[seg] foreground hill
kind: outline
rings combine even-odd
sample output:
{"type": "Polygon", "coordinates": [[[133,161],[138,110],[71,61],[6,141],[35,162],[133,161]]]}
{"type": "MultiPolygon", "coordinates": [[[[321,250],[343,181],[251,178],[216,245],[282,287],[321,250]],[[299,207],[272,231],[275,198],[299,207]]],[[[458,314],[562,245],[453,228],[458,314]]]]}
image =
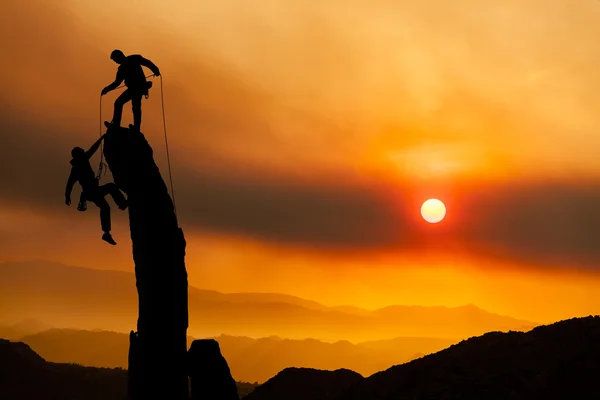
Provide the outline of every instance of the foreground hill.
{"type": "Polygon", "coordinates": [[[600,371],[600,316],[573,319],[539,327],[527,333],[516,332],[506,333],[492,332],[479,337],[469,339],[440,352],[386,370],[361,381],[347,390],[338,400],[367,400],[474,399],[498,400],[511,399],[600,399],[599,375],[600,371]]]}
{"type": "Polygon", "coordinates": [[[530,400],[596,399],[600,398],[600,387],[598,379],[600,371],[600,317],[588,317],[569,320],[537,328],[530,332],[490,333],[463,341],[443,351],[389,369],[349,384],[352,379],[341,380],[333,377],[330,371],[307,371],[299,369],[289,369],[271,379],[252,393],[248,400],[293,399],[296,393],[311,393],[305,399],[338,400],[427,400],[433,399],[455,400],[530,400]]]}
{"type": "MultiPolygon", "coordinates": [[[[127,371],[119,368],[115,369],[86,367],[73,364],[50,363],[46,361],[25,344],[20,342],[11,342],[0,338],[0,400],[22,400],[33,399],[56,400],[127,400],[127,371]]],[[[238,390],[241,399],[254,389],[254,385],[238,382],[238,390]]]]}
{"type": "Polygon", "coordinates": [[[7,400],[39,399],[56,400],[62,399],[85,400],[125,399],[127,390],[126,381],[126,371],[121,369],[87,368],[69,364],[58,364],[47,362],[23,343],[14,343],[0,338],[0,393],[0,398],[7,400]]]}
{"type": "MultiPolygon", "coordinates": [[[[451,308],[435,307],[391,306],[380,310],[370,311],[352,307],[327,307],[318,303],[287,295],[251,293],[227,294],[189,287],[190,336],[199,337],[211,337],[226,334],[236,336],[261,337],[276,336],[296,339],[313,338],[326,341],[348,340],[354,342],[389,339],[396,337],[429,337],[451,339],[469,337],[491,331],[528,330],[534,327],[535,323],[490,313],[473,306],[451,308]]],[[[125,333],[135,326],[137,315],[137,297],[133,273],[80,268],[45,262],[23,262],[19,263],[0,263],[0,304],[11,304],[2,313],[2,319],[8,322],[31,318],[48,322],[55,326],[89,329],[101,328],[125,333]]]]}
{"type": "MultiPolygon", "coordinates": [[[[241,381],[254,382],[263,382],[272,377],[285,368],[293,366],[326,370],[350,369],[366,376],[417,357],[418,353],[426,354],[446,348],[457,341],[441,339],[399,338],[388,341],[353,344],[349,342],[326,343],[311,339],[301,340],[282,339],[275,337],[257,339],[222,335],[214,338],[219,342],[222,353],[227,360],[234,378],[241,381]]],[[[91,331],[64,329],[52,329],[35,334],[25,336],[20,339],[48,361],[77,363],[85,366],[126,368],[129,343],[128,334],[103,331],[91,331]]],[[[194,338],[188,338],[189,345],[194,338]]]]}
{"type": "Polygon", "coordinates": [[[279,400],[283,399],[290,400],[329,400],[334,398],[340,394],[345,390],[363,379],[361,375],[355,372],[343,369],[332,371],[322,371],[314,369],[302,368],[287,368],[279,373],[272,379],[257,388],[245,398],[248,400],[279,400]]]}

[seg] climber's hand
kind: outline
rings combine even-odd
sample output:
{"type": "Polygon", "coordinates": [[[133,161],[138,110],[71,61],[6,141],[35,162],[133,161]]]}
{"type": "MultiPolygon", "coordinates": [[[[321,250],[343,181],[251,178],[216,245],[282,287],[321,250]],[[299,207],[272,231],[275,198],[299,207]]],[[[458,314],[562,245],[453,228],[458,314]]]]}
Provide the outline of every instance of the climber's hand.
{"type": "Polygon", "coordinates": [[[72,205],[71,204],[71,199],[70,197],[66,197],[65,200],[65,204],[68,206],[72,205]]]}
{"type": "Polygon", "coordinates": [[[160,76],[160,70],[156,70],[158,71],[155,71],[154,75],[158,77],[160,76]]]}
{"type": "Polygon", "coordinates": [[[106,94],[110,91],[106,88],[107,87],[103,88],[101,92],[101,96],[107,95],[106,94]]]}

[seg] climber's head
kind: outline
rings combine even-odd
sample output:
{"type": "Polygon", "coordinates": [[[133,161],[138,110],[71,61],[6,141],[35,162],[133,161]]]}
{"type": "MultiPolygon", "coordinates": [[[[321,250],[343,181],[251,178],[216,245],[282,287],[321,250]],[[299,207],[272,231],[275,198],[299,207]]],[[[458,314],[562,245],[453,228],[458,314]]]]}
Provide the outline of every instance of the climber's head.
{"type": "Polygon", "coordinates": [[[124,54],[121,50],[115,49],[117,50],[113,50],[110,57],[114,62],[118,64],[122,64],[126,58],[124,54]]]}
{"type": "Polygon", "coordinates": [[[71,152],[73,159],[77,159],[81,158],[85,156],[85,150],[82,148],[78,147],[74,147],[71,152]]]}

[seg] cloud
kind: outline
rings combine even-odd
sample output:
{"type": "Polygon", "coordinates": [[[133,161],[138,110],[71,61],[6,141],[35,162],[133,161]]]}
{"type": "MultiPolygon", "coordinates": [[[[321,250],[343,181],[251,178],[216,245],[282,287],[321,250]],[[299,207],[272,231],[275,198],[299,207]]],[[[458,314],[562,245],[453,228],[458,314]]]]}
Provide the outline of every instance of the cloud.
{"type": "MultiPolygon", "coordinates": [[[[560,16],[555,6],[546,9],[539,29],[519,42],[506,31],[506,18],[519,14],[508,8],[498,19],[483,13],[480,21],[474,21],[462,6],[477,6],[468,2],[431,12],[415,4],[404,14],[392,8],[407,21],[399,27],[381,12],[355,2],[343,16],[334,8],[314,4],[302,10],[279,10],[292,20],[285,24],[261,8],[252,19],[215,7],[202,18],[221,17],[239,28],[222,30],[216,18],[191,37],[189,30],[148,32],[149,41],[130,35],[139,25],[118,26],[113,20],[104,26],[79,9],[75,18],[60,7],[51,8],[45,3],[13,2],[11,12],[3,13],[1,43],[16,55],[0,62],[7,85],[0,95],[0,201],[64,213],[63,197],[70,147],[91,145],[96,136],[98,92],[114,76],[114,65],[106,58],[117,42],[158,60],[162,70],[169,71],[166,95],[172,162],[181,221],[192,230],[247,237],[275,244],[329,252],[398,252],[457,251],[542,265],[554,263],[592,265],[600,259],[600,247],[593,241],[600,217],[597,207],[600,188],[594,179],[585,180],[574,172],[594,174],[593,142],[583,140],[596,125],[589,112],[598,101],[583,81],[596,82],[596,72],[568,66],[595,60],[571,45],[560,31],[553,32],[554,46],[542,46],[538,40],[560,16]],[[432,227],[419,220],[418,210],[424,188],[435,193],[436,184],[406,175],[394,179],[369,176],[369,167],[385,165],[391,155],[414,165],[431,157],[432,144],[440,146],[430,169],[451,164],[480,175],[478,183],[460,176],[449,176],[448,220],[432,227]],[[481,179],[481,175],[515,174],[503,182],[481,179]],[[386,41],[395,38],[402,46],[391,47],[386,41]],[[562,84],[554,87],[543,86],[557,80],[562,84]],[[205,39],[196,46],[191,38],[205,39]]],[[[144,107],[144,123],[161,169],[165,170],[157,87],[144,107]]],[[[566,27],[587,20],[580,9],[572,9],[566,27]]],[[[593,29],[577,31],[583,47],[588,42],[593,29]]],[[[522,11],[531,17],[534,4],[529,2],[522,11]]],[[[145,15],[154,23],[157,15],[145,15]]]]}
{"type": "Polygon", "coordinates": [[[573,181],[520,182],[516,181],[489,186],[475,193],[468,193],[461,201],[457,211],[465,221],[456,221],[456,229],[452,233],[458,239],[472,245],[473,250],[488,253],[506,258],[516,259],[542,266],[546,263],[551,264],[596,266],[600,258],[600,248],[598,244],[596,232],[600,223],[600,211],[597,206],[600,199],[600,181],[581,182],[573,181]]]}
{"type": "Polygon", "coordinates": [[[600,183],[538,182],[501,184],[489,183],[459,189],[449,205],[447,220],[438,225],[429,225],[420,220],[418,205],[412,190],[385,191],[385,184],[378,187],[350,183],[346,186],[331,184],[327,186],[291,185],[281,182],[266,182],[257,176],[252,179],[240,179],[224,175],[207,180],[190,178],[186,200],[181,206],[189,223],[223,233],[241,234],[265,241],[327,251],[409,253],[450,252],[518,262],[536,266],[594,266],[600,259],[600,250],[596,234],[600,221],[600,183]]]}
{"type": "MultiPolygon", "coordinates": [[[[448,219],[439,225],[428,225],[419,220],[415,191],[408,186],[395,188],[388,182],[366,182],[347,176],[337,180],[297,181],[292,177],[285,179],[255,170],[250,172],[235,165],[224,165],[201,173],[192,165],[179,165],[175,181],[181,222],[192,230],[244,237],[279,245],[294,246],[320,252],[364,253],[381,252],[457,251],[542,265],[562,264],[591,265],[600,260],[600,251],[595,234],[600,224],[600,182],[579,183],[559,182],[522,182],[466,184],[457,189],[448,207],[448,219]]],[[[0,196],[4,202],[17,202],[53,213],[63,210],[63,190],[68,171],[68,147],[49,139],[59,133],[47,130],[41,136],[42,127],[31,128],[23,123],[10,126],[3,123],[0,144],[4,155],[0,160],[0,179],[3,189],[0,196]]]]}

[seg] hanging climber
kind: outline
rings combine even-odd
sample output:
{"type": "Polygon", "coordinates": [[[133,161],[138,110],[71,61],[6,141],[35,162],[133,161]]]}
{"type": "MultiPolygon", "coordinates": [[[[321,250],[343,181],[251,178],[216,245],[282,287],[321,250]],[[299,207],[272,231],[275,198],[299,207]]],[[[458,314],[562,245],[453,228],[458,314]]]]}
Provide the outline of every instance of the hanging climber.
{"type": "Polygon", "coordinates": [[[103,89],[101,93],[102,96],[115,89],[124,81],[127,89],[115,100],[113,118],[111,123],[120,127],[123,107],[128,101],[131,101],[134,123],[129,127],[140,132],[142,113],[141,106],[142,100],[142,96],[148,96],[149,90],[152,86],[152,82],[147,81],[142,66],[149,68],[156,76],[160,76],[160,72],[157,66],[149,60],[139,55],[133,55],[125,56],[121,50],[114,50],[111,54],[111,59],[119,65],[117,72],[115,81],[103,89]]]}
{"type": "Polygon", "coordinates": [[[71,152],[72,158],[70,162],[72,166],[71,172],[66,186],[65,197],[65,204],[70,207],[71,201],[71,193],[75,183],[79,182],[82,188],[80,202],[77,209],[80,211],[86,211],[86,201],[92,201],[100,210],[101,225],[103,232],[102,239],[112,245],[117,245],[110,232],[111,228],[110,207],[105,198],[106,194],[110,194],[120,210],[125,210],[128,205],[127,201],[119,189],[114,183],[110,183],[100,186],[91,166],[89,160],[98,149],[106,133],[86,151],[79,147],[73,148],[71,152]]]}

